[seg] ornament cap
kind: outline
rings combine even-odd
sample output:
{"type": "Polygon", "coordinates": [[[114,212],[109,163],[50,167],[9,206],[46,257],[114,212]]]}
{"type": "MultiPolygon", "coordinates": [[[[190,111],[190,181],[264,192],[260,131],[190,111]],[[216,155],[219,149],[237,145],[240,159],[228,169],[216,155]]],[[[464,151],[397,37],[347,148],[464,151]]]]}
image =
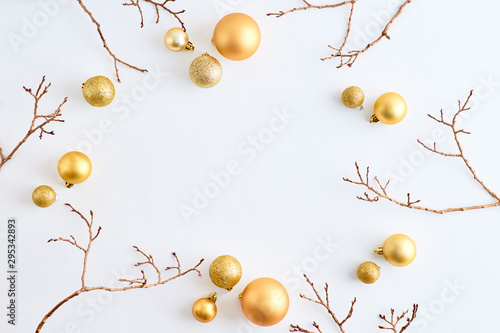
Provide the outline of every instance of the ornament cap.
{"type": "Polygon", "coordinates": [[[191,42],[188,42],[186,45],[185,49],[189,51],[194,51],[195,47],[194,46],[191,42]]]}
{"type": "Polygon", "coordinates": [[[383,255],[383,246],[381,246],[377,247],[374,251],[376,253],[380,255],[383,255]]]}
{"type": "Polygon", "coordinates": [[[75,185],[74,184],[66,182],[65,181],[65,185],[67,188],[71,188],[75,185]]]}
{"type": "Polygon", "coordinates": [[[215,303],[217,300],[217,293],[215,292],[213,293],[212,293],[208,296],[208,300],[209,299],[215,303]]]}
{"type": "Polygon", "coordinates": [[[376,114],[372,115],[370,119],[370,123],[375,123],[379,122],[379,119],[374,115],[376,114]]]}

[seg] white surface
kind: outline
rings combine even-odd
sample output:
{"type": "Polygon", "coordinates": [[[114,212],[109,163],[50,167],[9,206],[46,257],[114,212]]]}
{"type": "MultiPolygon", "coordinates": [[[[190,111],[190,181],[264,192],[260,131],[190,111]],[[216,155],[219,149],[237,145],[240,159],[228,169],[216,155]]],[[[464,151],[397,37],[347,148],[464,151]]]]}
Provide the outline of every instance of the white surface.
{"type": "MultiPolygon", "coordinates": [[[[326,44],[340,45],[345,29],[347,8],[296,13],[276,20],[264,14],[301,5],[299,0],[259,1],[181,1],[172,6],[187,11],[182,16],[196,50],[174,54],[163,47],[163,34],[177,22],[165,14],[156,26],[153,9],[144,4],[145,27],[140,30],[138,14],[134,8],[123,8],[120,1],[104,4],[96,0],[87,0],[86,4],[100,22],[109,45],[118,56],[135,65],[169,74],[145,98],[124,114],[125,97],[138,92],[147,75],[119,66],[123,84],[116,83],[111,59],[105,52],[90,20],[73,0],[66,4],[15,53],[8,39],[10,33],[20,34],[24,22],[43,10],[37,1],[2,1],[0,5],[2,78],[0,92],[0,146],[9,151],[24,134],[31,118],[32,101],[21,86],[36,87],[44,74],[52,85],[40,108],[50,112],[66,95],[70,99],[63,109],[64,124],[51,124],[57,135],[42,140],[32,137],[0,172],[0,217],[3,234],[8,216],[19,218],[19,301],[18,326],[8,327],[2,310],[0,332],[33,332],[44,313],[80,286],[81,253],[67,244],[46,244],[49,238],[73,234],[80,239],[86,235],[83,223],[62,204],[67,201],[86,214],[91,208],[103,232],[92,248],[87,279],[89,285],[106,285],[124,275],[135,276],[133,265],[140,258],[130,247],[137,244],[164,267],[173,263],[169,252],[176,251],[186,269],[204,257],[203,278],[190,275],[161,287],[112,295],[110,299],[94,294],[81,295],[55,313],[41,332],[286,332],[292,322],[308,328],[315,319],[325,331],[337,331],[320,307],[298,298],[299,292],[313,295],[297,271],[307,272],[318,287],[329,281],[334,311],[343,318],[353,297],[358,298],[353,315],[346,325],[348,332],[377,332],[378,314],[420,305],[419,319],[407,332],[492,332],[497,330],[496,317],[500,309],[497,256],[500,251],[498,208],[451,214],[442,216],[398,207],[387,202],[367,203],[355,200],[365,189],[343,182],[342,177],[355,177],[354,160],[372,167],[373,175],[389,172],[402,176],[393,193],[403,198],[408,190],[425,205],[438,208],[491,202],[491,198],[474,181],[461,161],[429,154],[406,175],[402,161],[417,156],[417,138],[430,138],[435,129],[445,130],[425,115],[455,110],[457,99],[464,100],[471,88],[476,90],[475,106],[462,124],[474,134],[463,138],[464,148],[479,175],[494,190],[499,191],[498,108],[500,104],[498,59],[500,31],[499,4],[484,0],[468,3],[452,1],[429,2],[413,1],[390,29],[391,41],[384,40],[359,58],[352,68],[336,69],[337,61],[320,62],[319,58],[330,54],[326,44]],[[290,313],[279,325],[264,329],[249,324],[240,311],[237,296],[248,282],[263,275],[281,279],[291,295],[290,313]],[[245,12],[256,19],[262,30],[262,42],[257,54],[245,62],[232,62],[221,57],[209,41],[223,4],[227,10],[245,12]],[[89,154],[95,168],[87,182],[66,190],[56,171],[57,159],[70,149],[83,149],[88,142],[85,132],[96,135],[89,154]],[[179,205],[192,203],[195,191],[211,182],[210,174],[219,172],[235,159],[242,170],[188,225],[179,212],[179,205]],[[415,240],[419,252],[415,262],[405,268],[392,267],[371,251],[392,233],[406,233],[415,240]],[[395,127],[367,123],[375,99],[387,90],[401,93],[409,105],[408,117],[395,127]],[[231,294],[214,287],[208,276],[209,263],[220,254],[233,254],[243,264],[244,277],[231,294]],[[202,90],[191,83],[187,72],[192,59],[206,51],[218,58],[224,68],[223,80],[214,89],[202,90]],[[115,80],[118,95],[111,106],[100,109],[90,107],[81,96],[80,84],[89,77],[101,74],[115,80]],[[275,111],[285,109],[296,117],[248,162],[250,155],[237,149],[269,125],[275,111]],[[195,321],[189,311],[194,301],[216,290],[219,294],[217,319],[205,326],[195,321]],[[48,209],[39,209],[31,203],[31,191],[40,184],[50,185],[65,198],[48,209]],[[341,91],[349,85],[360,85],[366,94],[365,111],[347,110],[340,102],[341,91]],[[361,284],[354,275],[357,265],[369,259],[383,267],[379,282],[369,286],[361,284]],[[104,118],[112,122],[112,130],[99,138],[96,132],[104,118]],[[319,249],[326,241],[334,244],[327,255],[319,249]],[[449,284],[459,284],[464,289],[452,289],[449,284]]],[[[380,26],[374,17],[389,6],[387,1],[358,2],[352,36],[361,41],[360,30],[380,26]]],[[[0,305],[6,302],[6,279],[0,278],[0,305]]],[[[5,239],[0,239],[2,266],[5,259],[5,239]]],[[[454,148],[447,131],[443,149],[454,148]]]]}

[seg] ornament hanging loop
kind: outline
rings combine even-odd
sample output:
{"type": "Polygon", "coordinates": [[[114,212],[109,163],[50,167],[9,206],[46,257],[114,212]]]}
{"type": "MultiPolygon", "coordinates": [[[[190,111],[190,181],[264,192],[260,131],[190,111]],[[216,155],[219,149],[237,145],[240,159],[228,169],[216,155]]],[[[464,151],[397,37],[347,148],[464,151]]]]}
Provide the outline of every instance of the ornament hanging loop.
{"type": "Polygon", "coordinates": [[[71,188],[75,185],[74,184],[66,182],[65,181],[65,185],[67,188],[71,188]]]}
{"type": "Polygon", "coordinates": [[[215,303],[217,300],[217,293],[215,292],[213,293],[212,293],[208,296],[208,300],[209,299],[213,302],[215,303]]]}
{"type": "Polygon", "coordinates": [[[377,247],[374,251],[376,253],[380,255],[383,255],[383,246],[381,246],[377,247]]]}
{"type": "Polygon", "coordinates": [[[194,51],[195,48],[192,42],[188,42],[186,45],[185,49],[189,51],[194,51]]]}
{"type": "Polygon", "coordinates": [[[374,115],[372,115],[370,119],[370,123],[375,123],[379,122],[379,119],[374,115]]]}

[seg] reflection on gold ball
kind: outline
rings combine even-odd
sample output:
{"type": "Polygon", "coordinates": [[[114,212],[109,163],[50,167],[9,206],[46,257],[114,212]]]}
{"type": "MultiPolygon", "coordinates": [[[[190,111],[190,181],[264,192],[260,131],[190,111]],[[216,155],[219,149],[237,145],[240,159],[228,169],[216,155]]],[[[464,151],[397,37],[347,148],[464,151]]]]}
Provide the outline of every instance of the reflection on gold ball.
{"type": "Polygon", "coordinates": [[[233,13],[225,16],[218,22],[214,30],[213,38],[212,40],[219,52],[226,58],[232,60],[243,60],[248,58],[256,52],[260,44],[261,37],[261,33],[258,25],[252,17],[242,13],[233,13]]]}
{"type": "Polygon", "coordinates": [[[89,78],[86,82],[82,84],[82,88],[84,97],[89,104],[96,107],[102,107],[106,106],[111,103],[114,98],[115,94],[115,88],[112,82],[107,77],[103,76],[96,76],[89,78]]]}
{"type": "Polygon", "coordinates": [[[242,310],[247,319],[256,325],[263,326],[271,326],[277,324],[284,318],[288,311],[289,305],[289,297],[287,291],[281,283],[271,278],[258,278],[247,285],[240,297],[242,310]]]}
{"type": "Polygon", "coordinates": [[[217,313],[217,308],[215,303],[216,299],[215,293],[206,298],[202,298],[197,300],[194,304],[192,308],[192,313],[195,319],[203,323],[207,323],[213,320],[217,313]]]}
{"type": "Polygon", "coordinates": [[[38,187],[33,191],[32,195],[32,199],[33,201],[38,207],[45,208],[50,206],[55,202],[56,198],[56,193],[50,186],[44,185],[38,187]]]}
{"type": "Polygon", "coordinates": [[[363,104],[364,100],[364,94],[361,88],[360,88],[356,86],[350,86],[343,91],[342,96],[342,101],[344,105],[350,108],[357,108],[361,106],[363,104]]]}
{"type": "Polygon", "coordinates": [[[215,285],[226,290],[231,291],[234,286],[238,283],[241,278],[242,274],[242,269],[241,265],[237,259],[229,255],[223,255],[218,257],[214,260],[210,266],[209,270],[209,274],[212,281],[215,285]]]}
{"type": "Polygon", "coordinates": [[[79,184],[86,180],[91,174],[92,166],[90,159],[83,153],[77,151],[73,151],[67,153],[61,157],[60,161],[59,159],[58,170],[59,174],[64,181],[66,181],[66,186],[70,187],[74,184],[79,184]]]}
{"type": "Polygon", "coordinates": [[[385,124],[390,124],[390,125],[398,123],[406,116],[407,110],[407,105],[405,101],[402,96],[396,93],[392,92],[388,92],[381,95],[376,101],[374,107],[374,115],[371,122],[377,122],[379,121],[385,124]]]}
{"type": "Polygon", "coordinates": [[[380,268],[374,263],[370,261],[365,261],[367,262],[364,262],[360,265],[359,266],[357,270],[357,275],[360,281],[366,284],[371,284],[377,281],[380,275],[380,268]]]}
{"type": "Polygon", "coordinates": [[[178,52],[184,50],[194,50],[194,46],[189,42],[189,38],[186,32],[181,28],[176,27],[168,30],[164,38],[164,42],[168,49],[173,50],[171,51],[178,52]]]}
{"type": "Polygon", "coordinates": [[[386,239],[382,247],[375,250],[378,254],[383,254],[386,260],[391,264],[395,266],[401,267],[409,265],[416,257],[416,246],[413,240],[409,236],[402,234],[394,234],[386,239]]]}
{"type": "Polygon", "coordinates": [[[218,60],[211,56],[207,53],[206,53],[196,58],[192,63],[189,70],[189,74],[193,82],[198,86],[202,88],[209,88],[214,86],[221,80],[222,74],[222,68],[218,60]]]}

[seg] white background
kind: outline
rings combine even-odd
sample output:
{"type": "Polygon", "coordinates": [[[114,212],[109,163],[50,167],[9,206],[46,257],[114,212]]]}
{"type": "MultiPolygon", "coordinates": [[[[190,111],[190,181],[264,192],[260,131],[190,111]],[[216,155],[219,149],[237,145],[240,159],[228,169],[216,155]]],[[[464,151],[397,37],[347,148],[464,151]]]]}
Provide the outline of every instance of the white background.
{"type": "MultiPolygon", "coordinates": [[[[170,253],[176,250],[185,269],[205,258],[201,279],[192,274],[160,287],[111,295],[85,294],[64,305],[48,321],[42,332],[286,332],[292,322],[310,328],[315,319],[325,331],[338,331],[321,307],[298,298],[299,293],[313,294],[298,272],[307,272],[319,288],[328,281],[334,311],[343,318],[353,297],[358,297],[352,318],[344,325],[348,332],[379,332],[379,313],[387,314],[392,306],[399,312],[419,303],[419,318],[407,332],[491,332],[497,329],[496,316],[500,310],[497,263],[499,222],[497,208],[440,215],[406,209],[387,202],[365,203],[356,199],[365,189],[343,182],[341,177],[355,177],[354,161],[371,166],[374,174],[398,179],[391,193],[403,201],[408,190],[426,206],[441,208],[488,203],[494,200],[475,182],[461,160],[420,153],[416,138],[430,139],[435,131],[443,131],[442,150],[456,149],[447,129],[427,118],[426,113],[455,112],[458,99],[465,100],[471,88],[476,90],[472,111],[461,124],[473,134],[463,138],[463,146],[477,173],[494,190],[499,190],[498,107],[500,103],[498,58],[500,34],[499,5],[491,1],[412,1],[390,29],[391,40],[384,40],[359,57],[352,68],[336,69],[337,60],[319,61],[330,54],[327,44],[339,45],[343,41],[348,7],[295,13],[276,19],[264,14],[301,5],[299,0],[252,1],[244,0],[177,1],[171,8],[187,10],[182,16],[196,51],[172,53],[163,45],[163,34],[178,23],[165,13],[157,25],[153,8],[143,3],[145,27],[140,29],[138,11],[117,1],[87,0],[86,5],[98,19],[111,49],[126,62],[162,73],[159,84],[140,99],[145,75],[119,65],[122,83],[117,83],[111,59],[102,47],[94,26],[74,0],[57,6],[55,13],[32,34],[23,37],[23,26],[44,11],[38,1],[1,1],[0,146],[8,152],[24,135],[31,119],[33,101],[21,86],[36,87],[44,74],[52,85],[40,108],[49,113],[68,95],[69,101],[63,108],[63,122],[49,125],[57,133],[40,141],[34,135],[0,171],[1,262],[4,268],[6,219],[18,217],[19,275],[18,326],[6,325],[6,279],[0,278],[1,332],[34,332],[39,321],[55,304],[80,287],[82,253],[65,243],[46,244],[54,236],[86,238],[84,224],[62,204],[68,201],[88,216],[90,208],[103,231],[92,247],[87,278],[88,285],[110,285],[120,277],[139,276],[132,264],[141,259],[132,248],[133,244],[152,254],[161,267],[173,264],[170,253]],[[250,325],[241,312],[237,296],[250,281],[263,275],[281,280],[291,295],[290,311],[281,323],[268,329],[250,325]],[[210,42],[214,26],[222,16],[232,11],[248,13],[259,23],[263,40],[257,53],[247,61],[233,62],[222,57],[210,42]],[[221,172],[231,160],[239,161],[241,172],[187,224],[178,210],[182,204],[191,205],[196,192],[211,182],[210,173],[221,172]],[[68,150],[89,149],[94,171],[86,182],[67,190],[56,171],[57,160],[68,150]],[[416,242],[419,254],[409,267],[395,268],[371,251],[393,233],[408,233],[416,242]],[[396,126],[368,123],[376,97],[387,91],[399,92],[408,102],[408,116],[396,126]],[[210,262],[222,253],[238,257],[244,272],[241,281],[230,294],[214,286],[207,275],[210,262]],[[214,88],[203,90],[189,81],[188,68],[193,59],[206,51],[222,62],[223,80],[214,88]],[[296,117],[251,161],[237,149],[268,126],[276,110],[285,110],[296,117]],[[93,75],[105,75],[114,81],[117,92],[114,103],[104,109],[88,106],[81,93],[80,84],[93,75]],[[218,315],[211,324],[196,323],[190,312],[193,301],[214,291],[219,292],[218,315]],[[42,183],[52,186],[64,199],[45,210],[31,203],[31,191],[42,183]],[[342,90],[351,85],[361,86],[366,95],[364,111],[346,109],[339,100],[342,90]],[[357,266],[368,259],[382,267],[378,283],[364,286],[355,276],[357,266]],[[112,122],[111,131],[97,133],[103,118],[112,122]],[[9,40],[15,34],[27,39],[15,48],[9,40]],[[135,107],[124,107],[128,95],[135,107]],[[321,245],[331,243],[330,254],[321,245]]],[[[382,29],[380,18],[393,6],[388,1],[358,1],[350,46],[361,47],[382,29]]]]}

